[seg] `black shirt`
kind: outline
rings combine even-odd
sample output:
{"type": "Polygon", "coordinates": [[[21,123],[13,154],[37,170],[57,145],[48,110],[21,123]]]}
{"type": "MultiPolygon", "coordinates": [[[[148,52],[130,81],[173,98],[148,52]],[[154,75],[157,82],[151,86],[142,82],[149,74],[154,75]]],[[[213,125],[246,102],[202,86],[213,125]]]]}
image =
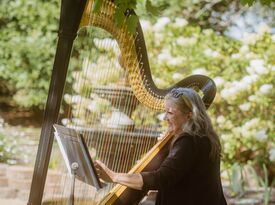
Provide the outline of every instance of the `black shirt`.
{"type": "Polygon", "coordinates": [[[209,139],[205,137],[192,136],[184,134],[175,142],[166,159],[164,160],[159,169],[151,172],[142,172],[143,181],[144,183],[143,190],[158,190],[156,204],[159,205],[225,205],[227,204],[223,194],[220,176],[220,158],[213,162],[209,157],[209,153],[211,147],[209,139]]]}

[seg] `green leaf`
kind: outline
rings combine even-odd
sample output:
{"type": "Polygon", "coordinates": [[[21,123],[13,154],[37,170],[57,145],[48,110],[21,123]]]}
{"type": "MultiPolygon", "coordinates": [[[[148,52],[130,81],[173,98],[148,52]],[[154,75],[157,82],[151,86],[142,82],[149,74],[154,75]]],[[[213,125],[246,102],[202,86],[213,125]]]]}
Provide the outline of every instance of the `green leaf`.
{"type": "Polygon", "coordinates": [[[124,0],[115,0],[114,2],[116,5],[125,4],[127,2],[124,0]]]}
{"type": "Polygon", "coordinates": [[[94,4],[93,5],[92,11],[95,13],[98,13],[99,12],[102,5],[102,0],[95,0],[94,4]]]}
{"type": "Polygon", "coordinates": [[[115,9],[114,18],[114,19],[116,26],[120,27],[122,25],[124,18],[125,20],[124,10],[122,8],[118,7],[115,9]]]}
{"type": "Polygon", "coordinates": [[[160,13],[159,7],[153,5],[150,0],[146,0],[146,5],[145,5],[146,7],[146,11],[151,14],[155,16],[158,16],[160,13]]]}
{"type": "Polygon", "coordinates": [[[272,1],[275,2],[274,0],[260,0],[260,3],[263,5],[270,5],[272,1]]]}
{"type": "Polygon", "coordinates": [[[137,1],[135,0],[129,0],[128,3],[128,8],[131,9],[136,9],[137,1]]]}
{"type": "Polygon", "coordinates": [[[128,30],[131,34],[134,34],[136,32],[136,28],[138,20],[138,17],[136,15],[132,15],[128,17],[126,21],[127,26],[128,30]]]}
{"type": "Polygon", "coordinates": [[[248,4],[246,5],[252,6],[253,4],[256,0],[241,0],[241,4],[245,5],[248,4]]]}

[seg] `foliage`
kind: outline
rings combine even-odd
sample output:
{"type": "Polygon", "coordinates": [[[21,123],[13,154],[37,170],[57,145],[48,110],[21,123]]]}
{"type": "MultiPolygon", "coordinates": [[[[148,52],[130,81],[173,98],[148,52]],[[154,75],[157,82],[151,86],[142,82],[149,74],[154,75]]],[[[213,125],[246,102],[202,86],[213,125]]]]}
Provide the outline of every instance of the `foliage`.
{"type": "MultiPolygon", "coordinates": [[[[230,6],[234,5],[239,5],[239,3],[231,0],[230,1],[218,0],[214,1],[202,0],[187,0],[183,1],[179,0],[172,0],[168,2],[164,0],[155,0],[154,3],[156,6],[162,8],[160,13],[165,16],[172,16],[183,17],[191,23],[205,27],[209,27],[214,26],[218,23],[217,20],[220,21],[222,20],[217,15],[226,11],[229,10],[230,6]]],[[[142,14],[146,16],[148,12],[142,12],[142,14]]]]}
{"type": "Polygon", "coordinates": [[[8,147],[7,144],[6,139],[5,139],[3,134],[1,132],[0,135],[0,162],[7,162],[7,161],[12,159],[12,155],[11,157],[12,153],[9,151],[11,151],[11,147],[8,147]]]}
{"type": "Polygon", "coordinates": [[[0,117],[0,162],[6,163],[9,164],[30,164],[31,161],[33,156],[33,149],[30,149],[35,143],[33,139],[30,136],[30,131],[34,129],[33,128],[29,129],[24,129],[26,128],[21,129],[15,128],[17,127],[10,128],[4,120],[0,117]]]}
{"type": "Polygon", "coordinates": [[[231,170],[226,170],[228,171],[230,186],[231,191],[232,191],[231,195],[237,196],[238,195],[243,195],[244,193],[244,181],[242,172],[242,168],[239,164],[235,163],[234,163],[231,168],[231,170]]]}
{"type": "Polygon", "coordinates": [[[264,176],[263,178],[259,178],[260,183],[263,188],[264,186],[264,205],[268,205],[272,195],[271,195],[273,187],[273,186],[275,183],[275,178],[270,184],[268,177],[268,172],[265,164],[264,166],[263,164],[264,176]]]}
{"type": "Polygon", "coordinates": [[[23,0],[19,1],[15,0],[10,1],[4,0],[0,2],[0,80],[4,82],[14,96],[13,98],[16,103],[21,106],[27,107],[44,105],[47,95],[53,60],[57,35],[57,30],[59,10],[59,4],[57,0],[47,1],[23,0]]]}
{"type": "Polygon", "coordinates": [[[241,3],[245,5],[248,4],[250,6],[257,2],[259,2],[264,5],[269,5],[273,2],[275,1],[273,0],[241,0],[241,3]]]}
{"type": "Polygon", "coordinates": [[[213,1],[207,0],[172,0],[168,1],[164,0],[156,0],[152,1],[146,0],[137,1],[137,12],[139,16],[143,18],[148,16],[157,20],[160,15],[165,16],[173,16],[182,17],[186,19],[189,23],[194,25],[198,25],[203,28],[211,28],[216,31],[223,33],[227,28],[233,24],[236,17],[243,15],[248,10],[248,6],[254,5],[262,9],[263,7],[266,11],[260,13],[267,18],[275,18],[272,14],[273,9],[275,8],[275,4],[274,0],[245,0],[241,1],[229,0],[217,0],[213,1]],[[270,14],[266,15],[270,10],[271,10],[270,14]]]}
{"type": "Polygon", "coordinates": [[[235,198],[246,198],[248,194],[251,198],[252,199],[255,197],[255,200],[261,202],[265,205],[269,204],[269,203],[272,198],[272,189],[274,188],[275,180],[271,181],[270,182],[269,175],[269,174],[265,164],[261,167],[260,166],[260,170],[256,170],[253,166],[249,165],[249,163],[245,165],[241,165],[237,163],[234,163],[231,168],[231,170],[228,169],[227,171],[229,178],[229,183],[230,181],[228,193],[227,193],[230,198],[234,197],[235,198]],[[258,195],[256,197],[251,194],[251,193],[255,192],[255,190],[258,195]],[[259,176],[259,172],[260,171],[264,174],[260,175],[259,176]],[[258,197],[261,196],[263,197],[258,197]]]}
{"type": "Polygon", "coordinates": [[[15,139],[12,139],[6,136],[5,135],[4,133],[0,132],[0,162],[2,162],[10,164],[15,164],[18,162],[20,153],[20,149],[18,146],[18,141],[17,143],[15,139]]]}

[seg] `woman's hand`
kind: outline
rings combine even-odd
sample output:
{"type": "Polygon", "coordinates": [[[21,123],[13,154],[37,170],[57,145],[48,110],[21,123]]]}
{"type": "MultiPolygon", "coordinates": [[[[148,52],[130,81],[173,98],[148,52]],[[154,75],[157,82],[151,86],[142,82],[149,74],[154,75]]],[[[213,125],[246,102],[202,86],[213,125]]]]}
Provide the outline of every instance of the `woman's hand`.
{"type": "Polygon", "coordinates": [[[134,189],[141,190],[143,186],[143,180],[142,176],[138,173],[131,174],[125,173],[117,173],[111,170],[104,164],[100,161],[96,160],[95,163],[94,162],[98,174],[100,178],[104,180],[106,182],[110,182],[117,183],[130,187],[134,189]]]}
{"type": "Polygon", "coordinates": [[[94,164],[95,164],[95,167],[99,177],[105,181],[106,182],[114,182],[114,180],[115,172],[114,172],[108,168],[105,164],[98,160],[96,160],[94,164]]]}

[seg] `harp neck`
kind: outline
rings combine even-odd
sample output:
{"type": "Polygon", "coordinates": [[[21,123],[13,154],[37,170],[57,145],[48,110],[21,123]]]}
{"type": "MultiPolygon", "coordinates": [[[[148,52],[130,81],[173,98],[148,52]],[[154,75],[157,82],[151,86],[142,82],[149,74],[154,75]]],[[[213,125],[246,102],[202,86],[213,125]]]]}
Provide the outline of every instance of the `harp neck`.
{"type": "Polygon", "coordinates": [[[116,7],[113,2],[106,0],[102,2],[102,6],[99,13],[95,14],[91,11],[95,0],[90,0],[87,4],[81,20],[80,28],[88,26],[93,26],[101,28],[110,33],[116,40],[120,49],[122,54],[120,62],[122,66],[128,74],[128,79],[135,95],[140,102],[151,109],[160,110],[164,111],[164,97],[169,91],[175,87],[193,87],[196,91],[200,90],[204,95],[202,99],[206,106],[208,108],[214,99],[216,91],[215,83],[209,77],[201,75],[192,75],[180,81],[166,89],[159,89],[155,84],[152,78],[151,72],[142,30],[139,22],[137,25],[135,36],[129,33],[126,25],[119,27],[115,27],[113,18],[116,7]]]}

